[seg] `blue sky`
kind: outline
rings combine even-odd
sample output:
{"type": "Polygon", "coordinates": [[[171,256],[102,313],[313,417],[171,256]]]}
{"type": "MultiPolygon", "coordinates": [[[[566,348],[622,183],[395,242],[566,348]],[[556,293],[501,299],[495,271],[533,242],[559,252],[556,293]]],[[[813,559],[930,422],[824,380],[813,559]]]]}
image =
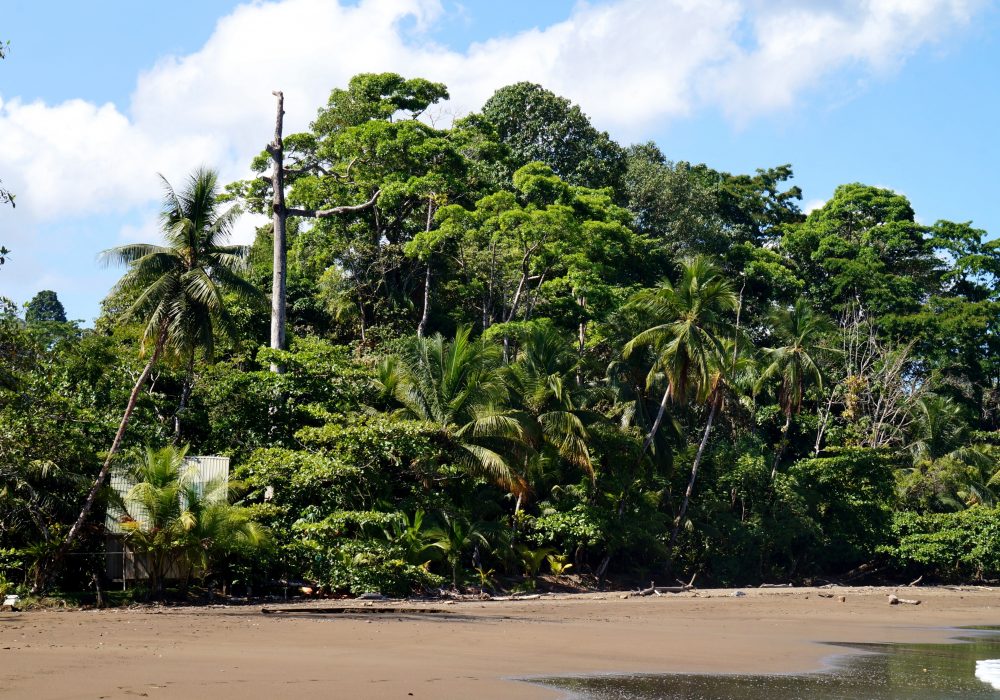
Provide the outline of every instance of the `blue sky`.
{"type": "MultiPolygon", "coordinates": [[[[220,168],[224,177],[241,177],[250,158],[269,137],[273,88],[285,89],[291,129],[304,127],[329,91],[363,70],[391,70],[447,82],[454,98],[441,116],[475,110],[496,87],[530,78],[580,103],[598,125],[623,142],[655,140],[672,159],[700,162],[736,173],[791,162],[806,205],[824,201],[838,184],[856,181],[890,187],[908,196],[921,220],[970,220],[993,235],[1000,231],[997,116],[1000,106],[995,74],[1000,65],[1000,15],[996,3],[976,0],[804,0],[798,3],[768,3],[763,0],[606,0],[584,4],[569,1],[303,0],[245,4],[228,0],[189,0],[165,3],[6,0],[0,34],[13,49],[0,66],[0,179],[18,194],[18,208],[0,210],[0,243],[15,251],[0,272],[0,294],[22,303],[42,288],[57,291],[71,318],[93,321],[102,298],[121,271],[101,269],[95,257],[100,250],[132,240],[156,240],[157,171],[176,182],[200,163],[220,168]],[[271,56],[273,28],[285,26],[281,56],[271,56]]],[[[256,222],[246,220],[237,235],[248,239],[256,222]]]]}

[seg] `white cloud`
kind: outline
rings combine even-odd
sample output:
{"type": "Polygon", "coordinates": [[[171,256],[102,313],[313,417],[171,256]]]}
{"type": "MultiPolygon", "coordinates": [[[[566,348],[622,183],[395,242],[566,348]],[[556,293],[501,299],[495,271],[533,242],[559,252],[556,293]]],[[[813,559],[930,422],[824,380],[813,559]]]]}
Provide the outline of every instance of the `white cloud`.
{"type": "Polygon", "coordinates": [[[721,109],[736,121],[788,107],[831,72],[842,70],[890,71],[916,49],[969,19],[981,4],[979,0],[844,0],[837,2],[774,3],[761,0],[624,0],[598,5],[580,4],[564,22],[477,44],[460,53],[433,43],[419,33],[441,18],[442,6],[438,0],[370,0],[344,7],[335,0],[287,0],[246,4],[220,20],[206,45],[191,55],[165,58],[139,76],[129,109],[74,100],[55,105],[10,100],[0,104],[0,168],[25,214],[36,220],[125,209],[154,200],[159,190],[154,173],[162,172],[174,182],[200,163],[214,164],[228,178],[242,175],[250,157],[269,139],[273,117],[272,89],[285,90],[289,130],[305,128],[332,87],[342,85],[356,72],[389,70],[445,81],[453,94],[451,109],[461,114],[478,108],[497,87],[519,80],[534,80],[580,103],[598,125],[619,134],[640,136],[643,127],[708,107],[721,109]]]}
{"type": "MultiPolygon", "coordinates": [[[[893,72],[914,52],[968,23],[987,0],[802,0],[794,3],[769,0],[615,0],[593,5],[581,2],[563,22],[454,50],[431,41],[426,31],[442,19],[443,5],[439,0],[366,0],[346,6],[335,0],[252,1],[220,20],[203,48],[189,55],[167,57],[138,75],[130,105],[94,104],[78,98],[57,104],[25,102],[10,94],[0,97],[0,177],[18,196],[18,209],[5,212],[0,242],[16,251],[2,278],[19,290],[33,288],[61,253],[67,260],[62,275],[81,257],[77,250],[53,250],[52,225],[73,236],[69,222],[88,217],[128,216],[143,223],[127,230],[119,223],[74,244],[91,255],[128,237],[149,240],[156,235],[152,216],[161,191],[157,171],[178,185],[193,168],[204,163],[219,168],[225,180],[244,176],[250,159],[269,139],[273,128],[274,88],[286,92],[286,132],[305,128],[331,90],[359,72],[390,71],[442,81],[449,86],[453,101],[441,112],[462,114],[477,109],[496,88],[520,80],[533,80],[581,104],[597,125],[624,139],[648,138],[650,125],[707,110],[721,110],[735,123],[796,106],[806,96],[814,97],[831,77],[857,80],[893,72]]],[[[247,242],[257,221],[244,218],[235,238],[247,242]]],[[[81,284],[79,294],[99,297],[103,292],[81,284]]],[[[92,276],[91,287],[108,277],[92,276]]]]}
{"type": "Polygon", "coordinates": [[[804,203],[802,207],[802,211],[807,215],[818,209],[822,208],[825,204],[827,200],[821,199],[813,199],[804,203]]]}

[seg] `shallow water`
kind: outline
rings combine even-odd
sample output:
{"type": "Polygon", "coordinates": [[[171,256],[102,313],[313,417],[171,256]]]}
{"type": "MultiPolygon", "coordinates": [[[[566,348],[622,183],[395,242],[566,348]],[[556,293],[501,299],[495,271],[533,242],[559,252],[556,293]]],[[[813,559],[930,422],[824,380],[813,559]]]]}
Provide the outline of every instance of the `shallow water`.
{"type": "Polygon", "coordinates": [[[841,657],[831,671],[794,675],[695,674],[627,675],[542,679],[537,682],[567,690],[570,697],[592,700],[794,700],[924,700],[1000,698],[1000,663],[981,663],[985,660],[1000,660],[1000,633],[996,630],[963,630],[952,644],[872,644],[842,645],[872,653],[841,657]]]}

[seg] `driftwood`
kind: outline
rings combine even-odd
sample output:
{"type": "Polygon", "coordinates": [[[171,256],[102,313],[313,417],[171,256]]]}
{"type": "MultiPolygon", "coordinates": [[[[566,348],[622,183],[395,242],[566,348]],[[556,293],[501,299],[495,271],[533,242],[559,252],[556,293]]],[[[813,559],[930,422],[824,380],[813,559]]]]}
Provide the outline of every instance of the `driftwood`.
{"type": "Polygon", "coordinates": [[[449,611],[433,608],[407,607],[394,606],[392,607],[330,606],[322,607],[276,608],[261,607],[261,614],[342,614],[346,615],[359,614],[449,614],[449,611]]]}
{"type": "Polygon", "coordinates": [[[912,587],[916,586],[920,584],[923,578],[923,575],[920,575],[918,578],[912,581],[908,584],[907,585],[908,587],[912,587]]]}
{"type": "Polygon", "coordinates": [[[906,604],[913,605],[921,605],[921,600],[899,598],[893,594],[888,595],[888,601],[890,605],[906,604]]]}
{"type": "Polygon", "coordinates": [[[789,588],[794,587],[792,583],[775,584],[771,583],[763,583],[759,585],[759,588],[789,588]]]}
{"type": "Polygon", "coordinates": [[[697,574],[696,572],[688,583],[684,583],[678,580],[678,586],[656,586],[652,580],[649,588],[639,590],[632,593],[633,596],[640,596],[661,595],[665,593],[683,593],[694,589],[694,584],[697,574]]]}
{"type": "Polygon", "coordinates": [[[821,592],[820,591],[817,595],[822,598],[824,598],[831,599],[835,597],[833,593],[821,592]]]}

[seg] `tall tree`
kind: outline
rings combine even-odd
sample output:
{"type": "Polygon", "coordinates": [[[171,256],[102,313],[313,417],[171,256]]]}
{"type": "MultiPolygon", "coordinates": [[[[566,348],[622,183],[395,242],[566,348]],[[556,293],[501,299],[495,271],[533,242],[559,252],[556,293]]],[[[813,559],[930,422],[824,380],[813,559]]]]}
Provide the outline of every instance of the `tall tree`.
{"type": "Polygon", "coordinates": [[[687,484],[680,507],[674,519],[673,527],[668,545],[668,556],[672,559],[674,548],[694,491],[701,463],[707,447],[717,415],[728,398],[738,398],[750,383],[755,367],[754,362],[747,352],[741,352],[736,338],[724,340],[720,347],[714,348],[710,351],[708,359],[710,365],[707,373],[701,376],[695,392],[695,397],[701,404],[709,406],[709,411],[704,429],[691,468],[687,484]]]}
{"type": "Polygon", "coordinates": [[[184,190],[176,192],[164,178],[165,197],[160,219],[166,245],[139,243],[117,247],[102,253],[103,261],[128,265],[128,270],[111,292],[133,301],[121,316],[123,321],[138,320],[145,324],[142,352],[150,351],[149,358],[133,387],[114,438],[100,470],[87,494],[79,514],[52,562],[52,567],[58,566],[77,538],[86,523],[121,445],[142,388],[164,352],[171,352],[184,359],[191,358],[198,347],[211,356],[216,326],[226,327],[230,324],[223,295],[228,291],[250,300],[258,292],[239,275],[245,268],[246,247],[225,244],[239,211],[234,207],[223,209],[218,197],[218,176],[213,170],[200,169],[190,176],[184,190]]]}
{"type": "Polygon", "coordinates": [[[662,374],[666,383],[655,420],[644,442],[643,451],[649,449],[659,429],[670,400],[680,403],[687,401],[689,385],[705,387],[710,384],[714,357],[722,352],[722,337],[730,331],[731,324],[727,316],[737,308],[738,298],[730,282],[708,258],[696,257],[683,259],[679,278],[675,285],[666,279],[660,287],[638,293],[632,302],[649,314],[656,324],[639,333],[625,345],[623,352],[626,357],[642,347],[650,347],[655,355],[647,383],[650,389],[662,374]]]}
{"type": "Polygon", "coordinates": [[[940,262],[935,256],[925,227],[917,223],[912,207],[906,197],[890,190],[855,183],[837,187],[832,198],[821,207],[813,211],[801,225],[788,227],[781,241],[781,248],[797,265],[808,285],[809,295],[825,313],[840,315],[850,304],[858,302],[881,317],[911,313],[918,309],[923,298],[935,287],[939,273],[940,262]]]}
{"type": "Polygon", "coordinates": [[[500,141],[511,150],[512,171],[534,161],[545,163],[558,175],[571,184],[592,188],[619,187],[625,167],[624,151],[604,132],[598,131],[578,106],[534,83],[521,82],[500,89],[483,105],[482,116],[494,129],[500,141]]]}
{"type": "Polygon", "coordinates": [[[593,460],[589,445],[591,438],[589,427],[602,419],[600,413],[588,409],[587,404],[593,393],[579,383],[573,375],[580,358],[570,345],[549,322],[535,325],[519,339],[519,351],[515,362],[506,367],[506,377],[514,403],[537,423],[537,450],[548,448],[564,460],[586,473],[593,481],[595,477],[593,460]]]}
{"type": "MultiPolygon", "coordinates": [[[[285,146],[283,134],[284,98],[282,91],[275,91],[277,106],[274,137],[265,149],[272,162],[270,178],[260,177],[269,182],[272,200],[271,205],[273,241],[273,266],[270,345],[272,349],[285,350],[286,297],[287,277],[287,220],[290,215],[315,218],[322,218],[360,211],[373,205],[379,194],[377,189],[368,202],[361,204],[312,209],[290,208],[286,206],[286,181],[289,174],[285,167],[285,146]]],[[[278,363],[272,363],[271,368],[274,372],[282,371],[278,363]]],[[[317,163],[312,166],[322,170],[322,166],[317,163]]]]}
{"type": "Polygon", "coordinates": [[[44,290],[37,293],[25,306],[25,321],[30,324],[44,322],[56,322],[63,323],[67,321],[65,310],[56,293],[51,290],[44,290]]]}
{"type": "Polygon", "coordinates": [[[800,412],[807,387],[811,384],[822,390],[823,378],[819,358],[825,338],[833,329],[832,323],[824,316],[814,311],[805,299],[799,298],[791,308],[775,308],[770,317],[773,335],[782,345],[764,349],[764,356],[768,363],[759,380],[759,387],[774,377],[780,377],[778,401],[785,418],[778,447],[775,454],[771,476],[774,480],[784,450],[787,446],[792,417],[800,412]]]}

